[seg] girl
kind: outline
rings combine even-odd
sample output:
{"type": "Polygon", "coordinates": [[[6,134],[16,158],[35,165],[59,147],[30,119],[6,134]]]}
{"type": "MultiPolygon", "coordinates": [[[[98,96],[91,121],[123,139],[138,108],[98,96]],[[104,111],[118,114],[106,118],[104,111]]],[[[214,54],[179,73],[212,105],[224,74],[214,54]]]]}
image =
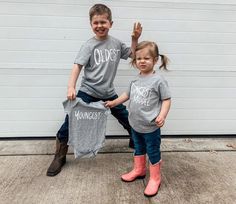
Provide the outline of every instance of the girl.
{"type": "Polygon", "coordinates": [[[144,41],[138,44],[136,48],[134,57],[131,63],[133,66],[137,67],[140,72],[135,80],[131,81],[130,85],[128,90],[115,100],[105,102],[105,106],[111,108],[128,100],[129,98],[129,121],[132,128],[132,137],[134,141],[135,150],[134,155],[134,166],[132,171],[121,176],[121,179],[126,182],[130,182],[136,179],[145,177],[146,173],[146,153],[150,161],[150,178],[143,195],[150,197],[157,194],[161,181],[160,164],[161,166],[161,156],[160,147],[161,141],[160,128],[164,125],[171,103],[171,97],[167,82],[167,81],[154,70],[154,67],[160,57],[162,62],[160,68],[167,70],[168,57],[159,54],[158,46],[154,42],[144,41]]]}

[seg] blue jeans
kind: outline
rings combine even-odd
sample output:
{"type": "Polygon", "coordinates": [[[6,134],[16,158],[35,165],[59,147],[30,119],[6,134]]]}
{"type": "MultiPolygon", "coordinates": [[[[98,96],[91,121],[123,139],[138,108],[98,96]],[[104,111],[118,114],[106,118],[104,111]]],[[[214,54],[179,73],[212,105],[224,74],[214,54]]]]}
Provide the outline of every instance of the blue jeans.
{"type": "Polygon", "coordinates": [[[131,130],[132,136],[134,143],[135,150],[134,154],[135,156],[140,155],[145,155],[147,152],[151,164],[155,164],[159,162],[161,160],[161,156],[160,147],[161,141],[160,128],[159,128],[153,132],[149,133],[142,133],[136,132],[132,127],[131,130]]]}
{"type": "MultiPolygon", "coordinates": [[[[118,119],[118,121],[128,132],[130,136],[131,134],[131,128],[129,124],[128,117],[128,112],[126,108],[127,107],[122,104],[119,105],[110,109],[113,116],[118,119]]],[[[68,134],[69,136],[68,129],[68,115],[66,115],[65,120],[61,127],[58,131],[57,133],[57,137],[61,143],[63,141],[68,141],[68,134]]],[[[96,102],[100,100],[104,101],[111,100],[118,98],[117,94],[112,97],[107,99],[102,99],[96,98],[85,93],[86,92],[78,91],[77,96],[77,97],[81,98],[84,102],[88,103],[92,102],[96,102]]]]}

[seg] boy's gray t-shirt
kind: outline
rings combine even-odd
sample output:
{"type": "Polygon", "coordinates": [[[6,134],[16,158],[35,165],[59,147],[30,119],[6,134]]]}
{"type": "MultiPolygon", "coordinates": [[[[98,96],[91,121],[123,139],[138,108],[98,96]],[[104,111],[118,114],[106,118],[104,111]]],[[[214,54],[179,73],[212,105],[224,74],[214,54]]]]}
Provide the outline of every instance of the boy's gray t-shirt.
{"type": "Polygon", "coordinates": [[[131,49],[119,40],[111,36],[107,36],[109,37],[105,40],[98,40],[94,37],[88,40],[81,48],[74,62],[75,64],[79,64],[84,66],[84,75],[82,79],[80,90],[94,97],[104,99],[112,97],[115,93],[113,82],[115,77],[120,59],[127,59],[131,53],[131,49]]]}
{"type": "Polygon", "coordinates": [[[76,99],[72,101],[68,100],[63,102],[64,108],[69,117],[69,136],[68,145],[73,146],[75,158],[86,157],[92,157],[96,155],[99,150],[103,147],[105,140],[107,117],[110,112],[111,111],[104,106],[104,102],[100,101],[96,102],[86,103],[80,98],[76,98],[76,99]]]}
{"type": "Polygon", "coordinates": [[[136,131],[142,133],[149,133],[154,131],[158,128],[155,122],[156,118],[160,112],[162,103],[163,100],[171,98],[171,94],[168,85],[167,81],[161,76],[155,73],[147,76],[138,75],[136,79],[131,82],[128,90],[126,91],[129,96],[129,103],[128,107],[129,111],[129,121],[132,128],[136,131]]]}

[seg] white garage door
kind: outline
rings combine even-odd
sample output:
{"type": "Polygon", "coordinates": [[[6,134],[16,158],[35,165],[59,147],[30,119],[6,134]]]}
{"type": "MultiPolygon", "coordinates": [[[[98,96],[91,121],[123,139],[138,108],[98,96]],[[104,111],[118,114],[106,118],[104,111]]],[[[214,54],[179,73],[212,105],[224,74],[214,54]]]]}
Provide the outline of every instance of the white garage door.
{"type": "MultiPolygon", "coordinates": [[[[172,92],[172,107],[166,125],[163,129],[163,134],[167,135],[200,134],[204,135],[211,134],[236,134],[236,128],[236,23],[236,2],[232,0],[191,0],[187,1],[181,0],[170,0],[166,3],[160,0],[152,1],[99,1],[106,4],[112,9],[114,23],[110,34],[129,44],[132,26],[135,21],[141,21],[144,29],[141,40],[153,40],[159,44],[161,53],[166,54],[171,60],[169,73],[164,73],[169,82],[172,92]]],[[[89,8],[98,1],[50,0],[8,0],[0,2],[0,137],[39,137],[54,136],[64,117],[61,101],[65,100],[67,83],[72,64],[79,48],[92,34],[89,24],[88,15],[89,8]]],[[[138,72],[129,66],[129,61],[121,61],[115,83],[118,94],[126,89],[129,80],[138,72]]],[[[127,134],[112,116],[108,122],[107,135],[122,135],[127,134]]]]}

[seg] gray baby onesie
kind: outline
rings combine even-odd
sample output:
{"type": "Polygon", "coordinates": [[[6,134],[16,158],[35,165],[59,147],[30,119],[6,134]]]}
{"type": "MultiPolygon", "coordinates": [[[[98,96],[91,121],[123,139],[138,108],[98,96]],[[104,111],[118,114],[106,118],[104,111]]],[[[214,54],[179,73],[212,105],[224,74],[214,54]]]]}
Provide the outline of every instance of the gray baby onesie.
{"type": "Polygon", "coordinates": [[[63,102],[64,108],[69,117],[69,138],[68,145],[73,146],[75,158],[88,157],[94,157],[103,146],[105,142],[106,125],[107,121],[107,117],[110,112],[111,111],[104,106],[104,102],[100,101],[96,102],[86,103],[80,98],[76,98],[76,99],[72,101],[68,100],[63,102]]]}

